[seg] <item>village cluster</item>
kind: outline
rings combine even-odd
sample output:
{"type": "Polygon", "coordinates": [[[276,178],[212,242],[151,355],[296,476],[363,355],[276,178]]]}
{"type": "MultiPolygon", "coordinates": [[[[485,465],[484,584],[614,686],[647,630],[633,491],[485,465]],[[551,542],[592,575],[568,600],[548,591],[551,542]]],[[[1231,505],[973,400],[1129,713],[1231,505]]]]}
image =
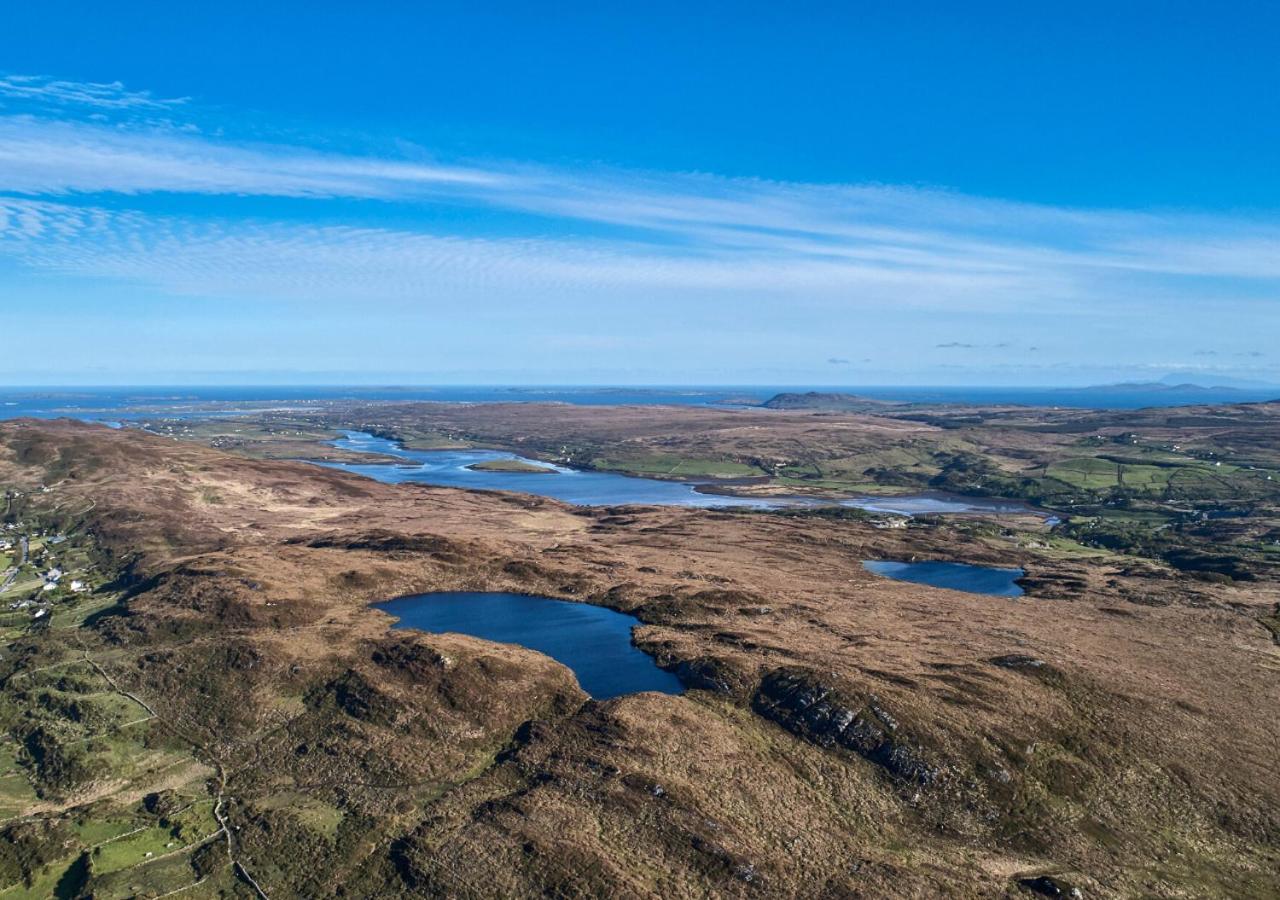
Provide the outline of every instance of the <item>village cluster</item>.
{"type": "Polygon", "coordinates": [[[90,590],[91,573],[86,565],[73,566],[64,561],[62,551],[67,545],[67,534],[49,532],[21,521],[0,524],[0,600],[10,611],[28,611],[34,622],[50,615],[52,603],[69,594],[83,594],[90,590]]]}

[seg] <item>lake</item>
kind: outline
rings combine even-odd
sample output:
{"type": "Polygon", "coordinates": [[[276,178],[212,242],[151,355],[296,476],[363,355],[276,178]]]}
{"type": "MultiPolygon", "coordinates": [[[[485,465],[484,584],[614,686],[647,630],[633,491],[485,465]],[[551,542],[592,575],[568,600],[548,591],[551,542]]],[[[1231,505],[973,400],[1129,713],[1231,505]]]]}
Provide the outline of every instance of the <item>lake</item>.
{"type": "Polygon", "coordinates": [[[515,644],[543,653],[572,669],[584,691],[597,700],[645,691],[679,694],[684,690],[676,676],[659,668],[651,657],[631,644],[631,629],[641,623],[634,617],[603,607],[536,596],[497,592],[447,592],[407,596],[373,605],[397,618],[394,628],[408,628],[437,633],[456,632],[495,642],[515,644]]]}
{"type": "Polygon", "coordinates": [[[1025,591],[1015,582],[1025,574],[1024,569],[987,567],[962,563],[938,561],[908,562],[882,561],[864,561],[864,567],[873,573],[891,579],[972,593],[999,596],[1021,596],[1025,591]]]}
{"type": "Polygon", "coordinates": [[[324,462],[320,464],[390,483],[413,482],[443,486],[520,492],[549,497],[576,505],[666,505],[768,509],[841,505],[877,512],[911,516],[927,514],[978,512],[989,514],[1009,514],[1035,512],[1025,505],[1014,501],[930,493],[894,496],[868,496],[831,500],[800,497],[738,497],[699,490],[715,482],[657,480],[609,472],[587,471],[554,465],[555,475],[468,468],[478,463],[496,460],[515,460],[545,467],[549,464],[496,450],[410,450],[393,441],[360,432],[347,432],[345,437],[331,443],[340,449],[400,457],[407,465],[324,462]]]}
{"type": "Polygon", "coordinates": [[[763,499],[730,497],[698,492],[696,483],[640,478],[607,472],[585,471],[554,465],[555,474],[545,474],[473,469],[468,466],[495,460],[517,460],[543,466],[547,464],[508,452],[489,450],[410,450],[393,441],[358,432],[348,432],[345,438],[332,442],[335,447],[346,450],[395,456],[405,460],[409,465],[330,463],[323,464],[389,483],[413,482],[452,487],[522,492],[545,496],[575,505],[625,505],[738,506],[766,508],[773,504],[763,499]]]}

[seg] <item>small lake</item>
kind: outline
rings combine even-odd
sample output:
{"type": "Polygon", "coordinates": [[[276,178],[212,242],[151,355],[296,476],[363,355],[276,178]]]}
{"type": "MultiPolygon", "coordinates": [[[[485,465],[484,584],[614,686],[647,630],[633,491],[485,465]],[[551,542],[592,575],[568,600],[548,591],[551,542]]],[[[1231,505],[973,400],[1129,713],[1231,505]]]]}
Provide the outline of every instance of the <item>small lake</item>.
{"type": "Polygon", "coordinates": [[[637,618],[603,607],[536,596],[498,592],[446,592],[407,596],[373,605],[397,618],[394,628],[410,628],[430,632],[457,632],[490,641],[515,644],[546,654],[573,670],[583,690],[598,701],[645,690],[679,695],[684,690],[676,676],[659,668],[653,659],[631,643],[631,629],[641,623],[637,618]]]}
{"type": "Polygon", "coordinates": [[[713,482],[661,480],[606,472],[580,470],[525,458],[509,452],[490,450],[408,450],[397,442],[361,432],[345,432],[345,437],[331,442],[337,449],[399,457],[405,465],[325,462],[321,464],[389,483],[415,482],[443,486],[520,492],[544,496],[576,505],[671,505],[705,507],[741,507],[761,509],[831,506],[835,505],[909,516],[954,513],[1013,514],[1037,512],[1018,502],[930,493],[895,496],[868,496],[831,500],[802,497],[740,497],[701,491],[713,482]],[[554,470],[554,475],[469,468],[474,465],[497,460],[518,461],[554,470]]]}
{"type": "Polygon", "coordinates": [[[999,596],[1021,596],[1025,591],[1015,582],[1026,573],[1021,568],[1005,568],[987,567],[961,563],[936,561],[912,562],[878,561],[864,561],[863,565],[869,572],[892,579],[971,593],[999,596]]]}

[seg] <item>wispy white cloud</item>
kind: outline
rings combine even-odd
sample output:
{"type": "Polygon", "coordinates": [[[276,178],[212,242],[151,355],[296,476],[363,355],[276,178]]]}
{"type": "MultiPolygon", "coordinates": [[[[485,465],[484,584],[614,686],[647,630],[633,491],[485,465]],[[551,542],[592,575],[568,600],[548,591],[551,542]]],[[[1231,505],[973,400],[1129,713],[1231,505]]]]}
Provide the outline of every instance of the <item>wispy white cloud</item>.
{"type": "MultiPolygon", "coordinates": [[[[637,329],[660,319],[750,323],[757,329],[801,311],[808,328],[857,336],[875,319],[919,313],[921,347],[939,362],[962,344],[939,323],[946,316],[976,317],[961,336],[979,335],[991,316],[1026,332],[964,342],[963,347],[999,355],[1067,335],[1054,345],[1115,345],[1146,321],[1140,338],[1158,343],[1174,324],[1216,340],[1247,331],[1251,342],[1280,336],[1280,224],[1266,218],[1063,208],[906,187],[791,183],[687,173],[636,172],[598,166],[568,168],[509,163],[443,163],[430,159],[323,152],[304,145],[243,142],[173,126],[123,125],[47,113],[0,116],[0,254],[29,270],[132,285],[176,297],[396,309],[486,305],[523,318],[626,306],[637,329]],[[301,198],[285,217],[271,198],[301,198]],[[202,211],[201,197],[221,197],[216,215],[202,211]],[[165,197],[163,214],[152,212],[151,194],[165,197]],[[305,220],[298,210],[313,208],[324,225],[305,220]],[[465,227],[448,210],[466,209],[465,227]]],[[[80,85],[10,76],[0,81],[0,94],[92,109],[173,109],[179,104],[113,85],[80,85]]],[[[847,336],[851,354],[870,349],[847,336]]],[[[583,346],[599,346],[603,336],[590,333],[583,346]]],[[[1224,355],[1244,346],[1226,340],[1224,355]]]]}
{"type": "Polygon", "coordinates": [[[1111,270],[1161,275],[1264,279],[1280,278],[1280,226],[1246,219],[1060,208],[971,197],[946,192],[884,186],[796,184],[692,174],[637,173],[599,167],[571,171],[525,165],[463,165],[324,153],[297,146],[240,144],[167,129],[137,129],[20,116],[0,118],[0,190],[41,197],[83,193],[228,195],[252,197],[348,198],[414,204],[457,204],[513,210],[543,218],[551,235],[573,229],[573,222],[645,232],[653,242],[756,255],[764,258],[825,260],[911,270],[944,269],[950,272],[1009,274],[1041,270],[1051,279],[1063,271],[1111,270]]]}
{"type": "Polygon", "coordinates": [[[190,98],[157,98],[147,91],[130,91],[119,81],[107,83],[81,82],[55,79],[43,76],[9,74],[0,76],[0,97],[45,104],[79,106],[108,110],[165,110],[184,105],[190,98]]]}
{"type": "Polygon", "coordinates": [[[322,154],[288,147],[240,146],[166,129],[122,129],[89,123],[52,121],[29,116],[0,117],[0,190],[33,195],[61,195],[77,193],[118,193],[131,195],[162,192],[213,195],[385,199],[419,195],[442,185],[488,185],[497,177],[486,172],[420,164],[322,154]]]}
{"type": "Polygon", "coordinates": [[[382,228],[190,220],[72,206],[56,202],[12,198],[0,200],[0,251],[33,268],[141,284],[188,296],[272,297],[279,300],[449,303],[464,298],[518,298],[545,303],[640,301],[659,306],[665,297],[682,302],[690,296],[766,311],[770,304],[872,308],[893,301],[905,307],[993,309],[1006,306],[1031,285],[1018,273],[913,269],[845,258],[790,258],[657,247],[641,243],[571,239],[461,238],[382,228]]]}

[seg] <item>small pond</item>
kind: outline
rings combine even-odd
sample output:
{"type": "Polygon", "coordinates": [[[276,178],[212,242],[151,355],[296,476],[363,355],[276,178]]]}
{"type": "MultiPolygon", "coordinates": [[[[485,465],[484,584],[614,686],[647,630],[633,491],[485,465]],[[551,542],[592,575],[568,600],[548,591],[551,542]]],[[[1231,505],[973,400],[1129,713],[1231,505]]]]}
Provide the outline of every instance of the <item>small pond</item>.
{"type": "Polygon", "coordinates": [[[1000,596],[1021,596],[1025,591],[1015,582],[1026,573],[1020,568],[1001,568],[980,566],[962,563],[938,561],[910,562],[880,561],[864,561],[863,566],[872,573],[893,579],[931,586],[980,594],[1000,596]]]}
{"type": "Polygon", "coordinates": [[[641,623],[636,618],[599,606],[535,596],[500,592],[445,592],[407,596],[373,605],[397,618],[394,628],[410,628],[431,632],[456,632],[495,642],[516,644],[545,654],[572,669],[584,691],[598,700],[646,690],[678,695],[684,690],[676,676],[659,668],[653,659],[631,643],[631,629],[641,623]]]}

